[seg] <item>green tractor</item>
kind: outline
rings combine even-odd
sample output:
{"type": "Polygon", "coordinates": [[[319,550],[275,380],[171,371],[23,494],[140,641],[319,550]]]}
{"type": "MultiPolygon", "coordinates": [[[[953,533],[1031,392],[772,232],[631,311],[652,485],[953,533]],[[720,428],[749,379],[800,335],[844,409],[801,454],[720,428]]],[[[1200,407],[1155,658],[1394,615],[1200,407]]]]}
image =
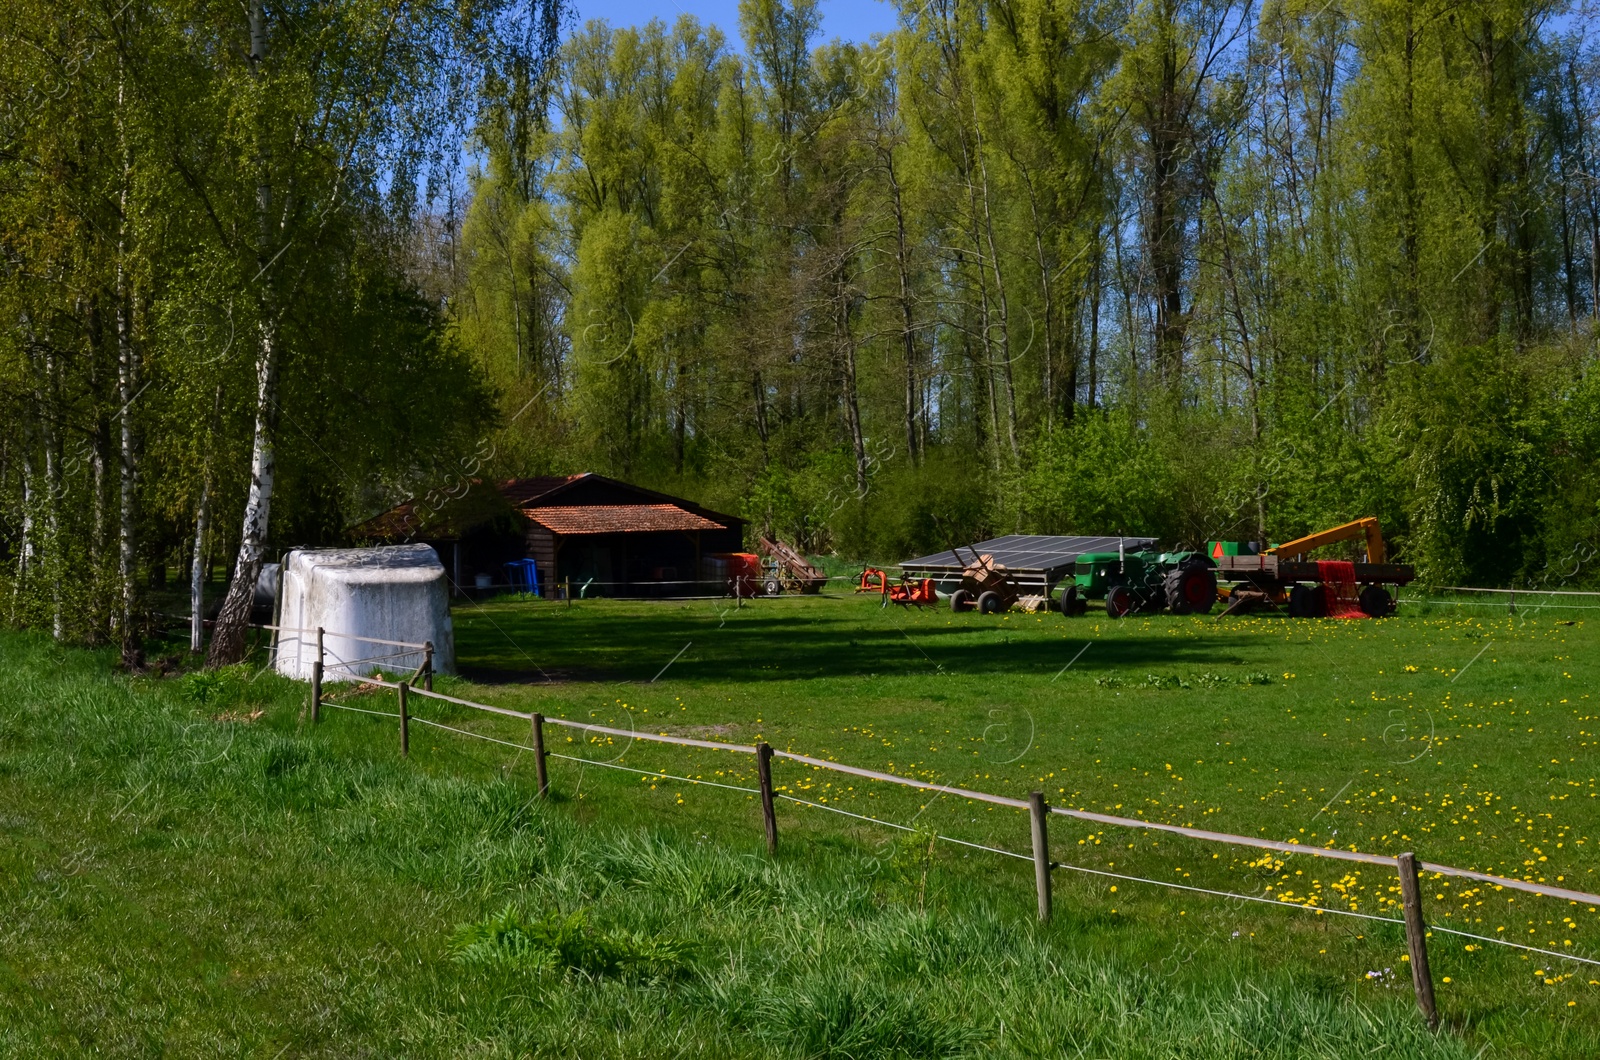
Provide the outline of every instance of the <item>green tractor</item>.
{"type": "Polygon", "coordinates": [[[1208,614],[1218,599],[1214,561],[1201,551],[1162,552],[1140,551],[1128,553],[1087,553],[1077,557],[1073,578],[1061,594],[1063,613],[1082,613],[1088,599],[1103,599],[1108,617],[1121,618],[1134,613],[1154,613],[1165,609],[1174,614],[1208,614]]]}

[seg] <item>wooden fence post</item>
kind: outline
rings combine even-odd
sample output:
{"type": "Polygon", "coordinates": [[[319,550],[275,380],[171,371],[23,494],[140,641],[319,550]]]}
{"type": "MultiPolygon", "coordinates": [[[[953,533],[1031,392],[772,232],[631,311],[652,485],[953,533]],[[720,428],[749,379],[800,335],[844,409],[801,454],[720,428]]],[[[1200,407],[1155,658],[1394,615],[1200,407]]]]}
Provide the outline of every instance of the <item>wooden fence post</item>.
{"type": "Polygon", "coordinates": [[[531,715],[530,725],[534,751],[538,793],[541,798],[548,798],[549,788],[543,730],[544,719],[541,713],[536,712],[531,715]]]}
{"type": "Polygon", "coordinates": [[[756,744],[756,752],[760,794],[768,854],[776,854],[778,840],[771,770],[772,747],[764,741],[756,744]]]}
{"type": "Polygon", "coordinates": [[[1416,860],[1413,853],[1405,852],[1396,857],[1402,894],[1407,947],[1417,1001],[1430,1029],[1437,1029],[1439,1021],[1427,951],[1426,934],[1416,860]]]}
{"type": "Polygon", "coordinates": [[[312,668],[312,692],[311,719],[313,723],[319,722],[322,693],[323,665],[324,654],[323,643],[323,627],[318,627],[316,631],[316,643],[317,647],[316,656],[312,668]]]}
{"type": "Polygon", "coordinates": [[[399,711],[400,739],[400,750],[403,757],[409,756],[409,723],[407,703],[408,685],[403,681],[398,684],[397,688],[399,711]]]}
{"type": "Polygon", "coordinates": [[[1034,791],[1028,794],[1029,803],[1038,906],[1038,918],[1042,923],[1050,920],[1052,911],[1051,876],[1047,828],[1048,809],[1042,792],[1034,791]]]}
{"type": "Polygon", "coordinates": [[[424,644],[423,688],[429,692],[433,691],[433,669],[434,647],[433,642],[429,641],[424,644]]]}

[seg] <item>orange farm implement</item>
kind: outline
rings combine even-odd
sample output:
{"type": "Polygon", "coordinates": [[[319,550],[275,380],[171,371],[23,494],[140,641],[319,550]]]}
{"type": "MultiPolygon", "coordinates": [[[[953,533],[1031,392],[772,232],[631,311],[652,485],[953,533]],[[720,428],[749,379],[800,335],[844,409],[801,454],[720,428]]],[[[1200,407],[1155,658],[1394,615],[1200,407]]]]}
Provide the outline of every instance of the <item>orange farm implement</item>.
{"type": "Polygon", "coordinates": [[[855,592],[860,593],[869,593],[884,594],[888,592],[889,582],[886,572],[882,569],[867,567],[861,572],[855,592]]]}
{"type": "Polygon", "coordinates": [[[868,567],[861,572],[855,591],[859,593],[872,593],[881,595],[884,607],[889,603],[915,607],[935,606],[938,602],[935,580],[928,578],[917,579],[904,578],[898,583],[891,582],[883,569],[868,567]]]}
{"type": "Polygon", "coordinates": [[[886,603],[893,603],[905,607],[909,606],[926,607],[936,606],[938,601],[934,580],[925,578],[917,580],[908,580],[896,585],[890,586],[884,598],[886,603]]]}

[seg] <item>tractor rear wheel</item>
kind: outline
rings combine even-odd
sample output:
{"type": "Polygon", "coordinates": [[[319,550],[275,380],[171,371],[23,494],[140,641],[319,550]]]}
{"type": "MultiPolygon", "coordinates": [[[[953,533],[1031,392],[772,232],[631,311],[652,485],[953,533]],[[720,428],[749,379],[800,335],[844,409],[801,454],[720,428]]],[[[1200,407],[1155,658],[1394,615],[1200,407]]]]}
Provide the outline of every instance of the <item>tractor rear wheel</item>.
{"type": "Polygon", "coordinates": [[[1115,619],[1124,618],[1136,609],[1138,601],[1132,591],[1125,586],[1119,585],[1110,588],[1107,592],[1105,604],[1108,617],[1115,619]]]}
{"type": "Polygon", "coordinates": [[[1361,610],[1372,618],[1384,618],[1394,613],[1395,601],[1388,591],[1380,585],[1373,584],[1362,588],[1358,599],[1361,610]]]}
{"type": "Polygon", "coordinates": [[[1181,569],[1173,569],[1163,578],[1162,587],[1164,595],[1170,606],[1171,612],[1175,615],[1185,615],[1189,613],[1190,609],[1187,598],[1181,591],[1183,577],[1186,572],[1181,569]]]}
{"type": "Polygon", "coordinates": [[[1071,584],[1061,591],[1060,600],[1060,609],[1062,614],[1067,617],[1080,616],[1086,612],[1086,602],[1078,595],[1078,588],[1076,584],[1071,584]]]}
{"type": "Polygon", "coordinates": [[[1208,614],[1216,601],[1217,593],[1216,578],[1209,568],[1191,566],[1173,570],[1164,578],[1163,587],[1168,605],[1173,614],[1208,614]]]}
{"type": "Polygon", "coordinates": [[[979,613],[985,615],[997,613],[1004,609],[1000,594],[992,590],[981,593],[977,600],[977,609],[979,613]]]}
{"type": "Polygon", "coordinates": [[[965,589],[957,589],[950,595],[950,603],[952,611],[959,613],[970,611],[974,606],[974,600],[971,592],[965,589]]]}

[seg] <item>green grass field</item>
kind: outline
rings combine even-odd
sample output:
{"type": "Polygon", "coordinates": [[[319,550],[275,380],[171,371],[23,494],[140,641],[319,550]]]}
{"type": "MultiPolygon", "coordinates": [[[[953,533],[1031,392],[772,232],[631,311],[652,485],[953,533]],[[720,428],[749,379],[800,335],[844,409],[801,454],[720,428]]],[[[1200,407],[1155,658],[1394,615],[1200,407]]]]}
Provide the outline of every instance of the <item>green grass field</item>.
{"type": "MultiPolygon", "coordinates": [[[[418,725],[402,762],[393,719],[332,709],[312,728],[303,687],[241,668],[220,679],[114,677],[108,654],[61,650],[34,636],[3,635],[0,729],[0,1054],[21,1055],[927,1056],[1597,1055],[1600,1041],[1600,970],[1435,933],[1430,946],[1446,1028],[1436,1039],[1421,1030],[1394,926],[1289,907],[1310,903],[1392,916],[1393,876],[1311,857],[1285,857],[1053,819],[1054,857],[1071,865],[1270,899],[1258,904],[1060,869],[1052,925],[1035,927],[1030,864],[936,840],[936,835],[1025,851],[1027,821],[1014,812],[776,763],[776,784],[797,797],[916,828],[911,833],[780,801],[781,854],[767,860],[751,796],[643,772],[751,786],[750,756],[550,733],[550,750],[596,762],[552,761],[553,801],[536,802],[526,753],[418,725]]],[[[882,611],[872,598],[764,601],[492,603],[457,610],[457,647],[468,676],[439,686],[475,699],[612,725],[778,747],[1003,794],[1043,789],[1052,802],[1219,830],[1391,853],[1597,890],[1592,720],[1596,650],[1585,611],[1427,605],[1386,623],[975,615],[882,611]]],[[[1600,913],[1558,901],[1428,881],[1429,916],[1438,924],[1568,952],[1600,956],[1600,913]]],[[[416,715],[517,743],[527,737],[514,721],[413,700],[416,715]]],[[[392,692],[342,692],[346,706],[393,711],[392,692]]]]}

